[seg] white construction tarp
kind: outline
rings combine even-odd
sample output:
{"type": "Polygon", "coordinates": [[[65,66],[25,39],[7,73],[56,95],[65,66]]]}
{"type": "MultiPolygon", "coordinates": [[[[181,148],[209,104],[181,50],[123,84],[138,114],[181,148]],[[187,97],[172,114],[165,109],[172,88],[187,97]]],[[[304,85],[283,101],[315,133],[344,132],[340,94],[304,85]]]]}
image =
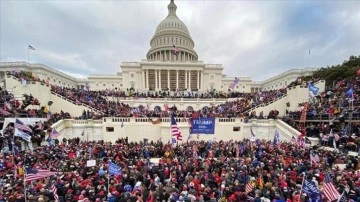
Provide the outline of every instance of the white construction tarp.
{"type": "Polygon", "coordinates": [[[3,130],[9,125],[7,124],[13,123],[18,119],[23,123],[27,125],[35,125],[37,121],[38,122],[42,122],[42,123],[48,120],[45,118],[5,118],[4,122],[3,127],[1,130],[1,133],[3,133],[3,130]]]}

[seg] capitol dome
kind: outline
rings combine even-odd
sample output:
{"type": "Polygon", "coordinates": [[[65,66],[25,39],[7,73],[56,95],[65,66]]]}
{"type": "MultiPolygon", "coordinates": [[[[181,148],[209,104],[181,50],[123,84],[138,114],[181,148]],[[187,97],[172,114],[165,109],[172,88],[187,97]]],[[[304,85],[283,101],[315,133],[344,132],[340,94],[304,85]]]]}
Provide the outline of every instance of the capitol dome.
{"type": "Polygon", "coordinates": [[[176,13],[177,6],[175,5],[174,0],[172,0],[168,6],[168,16],[164,20],[160,22],[156,29],[156,31],[150,42],[151,47],[147,54],[147,60],[154,61],[197,61],[198,57],[196,52],[194,50],[194,43],[186,26],[177,16],[176,13]]]}

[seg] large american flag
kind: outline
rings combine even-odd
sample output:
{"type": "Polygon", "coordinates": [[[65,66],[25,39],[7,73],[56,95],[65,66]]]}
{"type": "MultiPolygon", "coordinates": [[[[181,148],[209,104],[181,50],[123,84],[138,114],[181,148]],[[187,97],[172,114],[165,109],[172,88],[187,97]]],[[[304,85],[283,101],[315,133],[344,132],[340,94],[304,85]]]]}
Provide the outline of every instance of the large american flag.
{"type": "Polygon", "coordinates": [[[171,133],[173,137],[176,137],[176,139],[182,141],[182,134],[178,126],[177,125],[176,121],[173,115],[169,116],[171,117],[171,133]]]}
{"type": "Polygon", "coordinates": [[[323,192],[326,197],[329,201],[333,201],[336,200],[342,196],[340,194],[334,186],[332,182],[332,180],[328,172],[326,172],[325,175],[325,182],[323,190],[323,192]]]}
{"type": "Polygon", "coordinates": [[[40,179],[51,176],[56,174],[58,172],[55,172],[47,170],[43,170],[39,169],[40,170],[30,168],[26,168],[25,171],[26,171],[25,176],[25,181],[31,181],[40,179]]]}
{"type": "Polygon", "coordinates": [[[14,126],[15,128],[25,131],[32,132],[32,129],[26,125],[18,119],[16,119],[14,126]]]}

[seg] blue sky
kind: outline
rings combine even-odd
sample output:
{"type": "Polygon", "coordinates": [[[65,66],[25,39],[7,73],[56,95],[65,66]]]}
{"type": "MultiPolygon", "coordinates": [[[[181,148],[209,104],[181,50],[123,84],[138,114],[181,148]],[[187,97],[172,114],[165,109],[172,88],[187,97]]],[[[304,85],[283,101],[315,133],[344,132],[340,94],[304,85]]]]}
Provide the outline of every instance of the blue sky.
{"type": "MultiPolygon", "coordinates": [[[[360,55],[360,1],[187,1],[175,0],[178,17],[186,24],[195,43],[195,49],[199,56],[199,60],[213,64],[223,64],[225,74],[229,76],[251,76],[255,80],[262,80],[293,68],[303,68],[308,66],[308,53],[311,48],[310,61],[310,67],[319,67],[341,63],[351,55],[360,55]]],[[[27,61],[27,45],[30,44],[37,49],[30,54],[30,63],[42,63],[75,76],[83,76],[102,73],[111,74],[120,71],[120,62],[139,61],[145,58],[146,54],[150,47],[149,43],[159,22],[167,16],[168,1],[0,1],[0,61],[27,61]]]]}

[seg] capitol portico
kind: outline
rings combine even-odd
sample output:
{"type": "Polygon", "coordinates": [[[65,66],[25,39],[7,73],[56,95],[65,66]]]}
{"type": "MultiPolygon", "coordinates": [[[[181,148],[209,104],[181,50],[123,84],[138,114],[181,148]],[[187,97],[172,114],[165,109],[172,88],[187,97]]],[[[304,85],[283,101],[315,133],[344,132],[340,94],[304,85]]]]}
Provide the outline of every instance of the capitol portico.
{"type": "Polygon", "coordinates": [[[107,89],[112,90],[118,89],[119,90],[134,89],[140,92],[145,91],[195,91],[202,92],[214,90],[226,92],[228,90],[240,92],[257,92],[263,90],[270,90],[284,88],[299,77],[311,75],[317,68],[292,69],[276,76],[263,81],[253,81],[251,77],[227,76],[223,73],[223,66],[220,64],[206,64],[202,61],[198,61],[198,53],[194,50],[195,44],[186,25],[176,15],[177,7],[173,0],[171,0],[167,8],[168,14],[165,19],[160,22],[155,31],[155,33],[150,41],[150,48],[146,55],[146,59],[136,62],[123,62],[120,66],[120,71],[115,74],[105,74],[89,75],[87,79],[79,79],[63,73],[57,70],[42,64],[31,64],[24,62],[0,62],[0,81],[4,81],[6,71],[13,71],[14,69],[32,72],[42,80],[48,80],[50,83],[66,87],[81,88],[85,86],[89,86],[90,90],[103,90],[107,89]],[[233,88],[228,87],[234,82],[233,88]]]}

